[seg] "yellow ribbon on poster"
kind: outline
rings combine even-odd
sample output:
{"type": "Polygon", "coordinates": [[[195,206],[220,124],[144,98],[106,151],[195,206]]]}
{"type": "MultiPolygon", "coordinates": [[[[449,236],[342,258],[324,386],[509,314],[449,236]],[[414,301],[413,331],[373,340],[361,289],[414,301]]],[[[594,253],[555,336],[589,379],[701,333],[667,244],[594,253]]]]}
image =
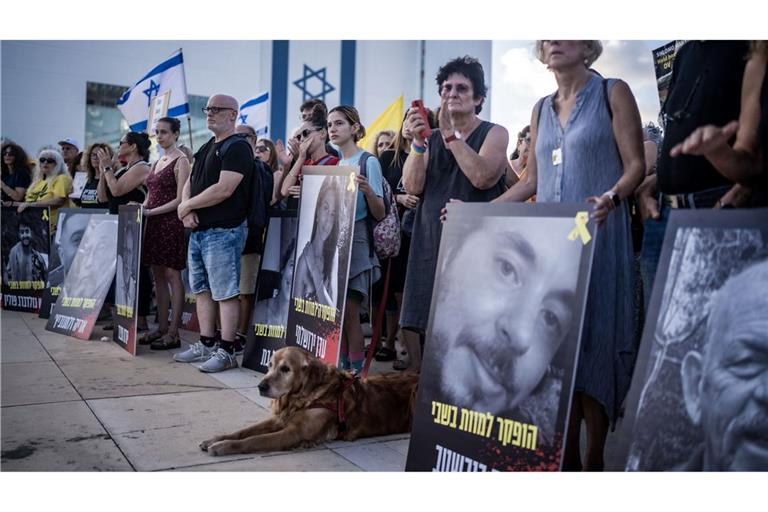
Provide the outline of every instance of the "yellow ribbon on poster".
{"type": "Polygon", "coordinates": [[[42,220],[48,221],[49,219],[48,210],[47,208],[43,210],[42,215],[42,220]]]}
{"type": "Polygon", "coordinates": [[[582,211],[577,213],[575,217],[574,216],[575,227],[569,234],[567,239],[573,241],[580,237],[583,244],[584,245],[588,244],[591,240],[592,237],[586,227],[589,217],[588,212],[582,211]]]}
{"type": "Polygon", "coordinates": [[[141,223],[141,217],[142,207],[139,207],[137,210],[137,216],[136,221],[137,223],[141,223]]]}
{"type": "Polygon", "coordinates": [[[355,177],[356,179],[356,174],[355,172],[351,172],[349,176],[349,181],[347,189],[350,192],[355,190],[356,182],[355,177]]]}

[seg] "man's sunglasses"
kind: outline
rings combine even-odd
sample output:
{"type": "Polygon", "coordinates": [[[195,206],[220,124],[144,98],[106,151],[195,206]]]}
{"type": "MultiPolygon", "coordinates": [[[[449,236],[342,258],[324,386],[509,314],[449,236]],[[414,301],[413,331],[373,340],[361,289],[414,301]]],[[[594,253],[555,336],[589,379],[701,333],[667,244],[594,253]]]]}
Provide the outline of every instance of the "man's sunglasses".
{"type": "Polygon", "coordinates": [[[57,161],[53,158],[40,158],[39,161],[42,164],[48,163],[53,164],[57,163],[55,162],[57,161]]]}
{"type": "Polygon", "coordinates": [[[229,110],[232,111],[236,110],[235,109],[226,107],[218,107],[213,106],[209,107],[203,107],[201,110],[206,114],[210,113],[215,115],[221,112],[229,110]]]}

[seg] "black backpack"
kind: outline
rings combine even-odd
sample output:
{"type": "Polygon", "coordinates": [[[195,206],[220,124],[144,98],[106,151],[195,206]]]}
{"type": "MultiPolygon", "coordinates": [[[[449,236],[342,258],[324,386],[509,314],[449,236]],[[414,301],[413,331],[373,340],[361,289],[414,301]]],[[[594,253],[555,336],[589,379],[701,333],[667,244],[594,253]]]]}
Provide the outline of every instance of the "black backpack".
{"type": "MultiPolygon", "coordinates": [[[[274,183],[274,178],[271,170],[262,160],[254,159],[251,171],[245,178],[245,184],[249,199],[248,215],[247,219],[250,232],[260,232],[266,227],[269,221],[269,210],[272,199],[274,183]]],[[[218,150],[218,156],[222,159],[231,146],[238,143],[246,144],[252,153],[252,149],[244,134],[237,134],[226,139],[218,150]]]]}

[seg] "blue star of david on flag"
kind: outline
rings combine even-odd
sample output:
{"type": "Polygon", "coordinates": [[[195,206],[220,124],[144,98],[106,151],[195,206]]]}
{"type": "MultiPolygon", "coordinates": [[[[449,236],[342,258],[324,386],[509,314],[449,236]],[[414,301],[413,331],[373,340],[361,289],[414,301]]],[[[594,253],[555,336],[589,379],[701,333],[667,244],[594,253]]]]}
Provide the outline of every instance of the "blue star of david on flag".
{"type": "Polygon", "coordinates": [[[315,71],[304,63],[303,70],[303,77],[293,82],[302,92],[304,101],[312,99],[320,99],[324,101],[327,94],[337,89],[326,80],[326,68],[324,67],[315,71]],[[316,93],[314,88],[310,90],[307,86],[308,81],[315,78],[314,82],[320,81],[321,91],[316,93]]]}
{"type": "Polygon", "coordinates": [[[240,122],[243,124],[248,124],[247,121],[248,115],[246,114],[240,114],[239,117],[240,122]]]}
{"type": "Polygon", "coordinates": [[[150,84],[147,89],[143,90],[143,94],[147,95],[147,106],[149,107],[151,103],[152,96],[157,96],[160,88],[160,84],[155,82],[154,80],[150,80],[150,84]]]}

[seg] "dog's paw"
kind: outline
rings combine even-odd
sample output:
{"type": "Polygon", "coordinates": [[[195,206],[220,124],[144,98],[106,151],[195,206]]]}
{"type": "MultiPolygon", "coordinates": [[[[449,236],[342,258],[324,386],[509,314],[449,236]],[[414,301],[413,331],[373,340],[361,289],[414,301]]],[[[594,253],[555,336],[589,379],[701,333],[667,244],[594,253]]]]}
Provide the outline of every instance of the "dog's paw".
{"type": "Polygon", "coordinates": [[[200,449],[203,451],[208,451],[209,447],[220,440],[219,438],[214,438],[203,441],[199,445],[200,449]]]}
{"type": "Polygon", "coordinates": [[[220,441],[214,443],[207,446],[207,450],[210,455],[217,456],[231,454],[236,452],[233,448],[233,442],[229,441],[220,441]]]}

